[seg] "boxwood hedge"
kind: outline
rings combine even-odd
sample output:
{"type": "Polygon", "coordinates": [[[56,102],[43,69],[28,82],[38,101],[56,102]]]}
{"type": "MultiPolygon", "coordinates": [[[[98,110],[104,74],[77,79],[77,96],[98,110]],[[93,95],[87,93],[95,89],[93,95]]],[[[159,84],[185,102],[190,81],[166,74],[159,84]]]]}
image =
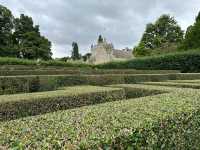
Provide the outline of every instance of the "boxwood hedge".
{"type": "Polygon", "coordinates": [[[196,83],[194,84],[200,83],[200,80],[169,80],[166,82],[179,83],[196,83]]]}
{"type": "Polygon", "coordinates": [[[168,80],[175,80],[196,79],[200,79],[200,74],[198,73],[188,74],[179,73],[175,74],[127,74],[129,75],[123,74],[115,74],[93,75],[49,75],[17,76],[4,76],[0,77],[0,93],[1,95],[6,94],[25,93],[43,91],[49,91],[57,89],[59,87],[67,86],[82,85],[99,85],[120,84],[127,84],[143,82],[156,82],[168,80]]]}
{"type": "Polygon", "coordinates": [[[175,53],[157,56],[151,57],[138,58],[126,61],[120,62],[114,62],[103,64],[97,65],[96,68],[107,69],[135,69],[154,70],[158,69],[171,70],[181,70],[181,72],[200,72],[200,52],[199,50],[191,51],[190,49],[190,51],[175,53]]]}
{"type": "Polygon", "coordinates": [[[120,69],[122,70],[115,69],[117,70],[112,70],[94,69],[51,69],[27,70],[29,69],[23,70],[9,70],[5,69],[7,70],[0,70],[0,76],[9,76],[26,75],[56,75],[73,74],[86,74],[90,75],[103,74],[159,74],[157,73],[161,74],[178,73],[179,73],[179,71],[173,70],[126,70],[120,69]]]}
{"type": "Polygon", "coordinates": [[[66,62],[54,60],[46,61],[39,61],[39,62],[36,60],[31,60],[15,58],[4,57],[0,57],[0,65],[19,65],[35,67],[40,66],[51,66],[58,67],[56,66],[60,67],[63,66],[61,67],[66,67],[83,68],[89,68],[87,67],[91,68],[93,66],[85,63],[78,63],[66,62]]]}
{"type": "Polygon", "coordinates": [[[189,89],[176,89],[171,92],[155,96],[151,96],[123,101],[112,102],[93,106],[89,106],[71,110],[62,111],[44,115],[0,123],[0,145],[6,148],[37,149],[120,149],[198,149],[200,141],[200,100],[199,102],[200,94],[199,90],[189,89]]]}
{"type": "Polygon", "coordinates": [[[146,86],[148,85],[138,84],[117,84],[113,85],[109,85],[108,87],[112,87],[123,88],[125,91],[127,99],[128,98],[135,98],[149,96],[160,94],[167,93],[171,92],[177,89],[176,87],[168,87],[150,85],[146,86]]]}
{"type": "Polygon", "coordinates": [[[172,87],[187,88],[200,89],[200,84],[192,83],[180,83],[166,82],[146,82],[141,84],[149,85],[153,85],[166,86],[172,87]]]}
{"type": "Polygon", "coordinates": [[[69,109],[82,106],[102,103],[116,100],[120,100],[126,98],[125,96],[125,92],[123,89],[115,88],[115,89],[108,87],[107,88],[91,86],[78,86],[74,87],[68,87],[61,90],[49,92],[33,93],[26,94],[8,95],[0,96],[0,121],[14,119],[21,117],[36,115],[49,112],[66,109],[69,109]]]}

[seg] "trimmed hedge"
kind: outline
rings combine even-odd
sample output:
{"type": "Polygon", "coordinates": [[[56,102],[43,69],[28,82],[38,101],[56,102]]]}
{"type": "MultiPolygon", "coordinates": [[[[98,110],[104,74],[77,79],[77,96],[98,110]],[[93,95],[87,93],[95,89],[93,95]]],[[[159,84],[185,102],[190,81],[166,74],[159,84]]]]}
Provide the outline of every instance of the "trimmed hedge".
{"type": "Polygon", "coordinates": [[[197,74],[148,74],[140,75],[142,74],[128,75],[123,74],[97,75],[54,75],[46,76],[48,75],[32,76],[12,76],[0,77],[0,94],[2,95],[6,94],[27,93],[31,92],[48,91],[56,90],[57,88],[65,86],[84,85],[98,85],[121,84],[127,84],[145,82],[156,82],[170,80],[196,79],[200,79],[200,74],[196,73],[197,74]]]}
{"type": "Polygon", "coordinates": [[[37,149],[117,149],[198,149],[200,141],[200,130],[199,126],[200,122],[200,102],[199,100],[200,94],[199,90],[187,89],[188,90],[178,89],[170,93],[149,97],[134,99],[127,101],[121,101],[102,104],[95,106],[89,106],[77,109],[57,112],[34,117],[30,117],[13,121],[5,122],[0,122],[0,144],[6,148],[37,149]]]}
{"type": "Polygon", "coordinates": [[[155,86],[151,85],[146,86],[148,85],[138,84],[117,84],[115,85],[109,85],[108,87],[122,88],[125,89],[127,99],[128,98],[136,98],[150,96],[160,94],[172,92],[177,89],[175,86],[174,88],[172,87],[155,86]]]}
{"type": "Polygon", "coordinates": [[[141,84],[150,85],[167,86],[172,87],[187,88],[200,89],[200,84],[190,83],[179,83],[165,82],[146,82],[141,84]]]}
{"type": "Polygon", "coordinates": [[[117,88],[88,86],[79,86],[75,87],[69,87],[62,90],[48,92],[29,94],[7,95],[9,96],[0,96],[0,121],[7,120],[15,119],[17,118],[36,115],[59,110],[71,109],[74,108],[89,105],[102,103],[112,101],[120,100],[126,98],[125,95],[125,91],[122,89],[117,88]]]}
{"type": "Polygon", "coordinates": [[[26,69],[28,70],[0,70],[0,76],[8,76],[25,75],[56,75],[73,74],[86,74],[90,75],[105,74],[159,74],[157,73],[161,74],[178,73],[179,73],[179,71],[171,70],[104,70],[100,69],[96,70],[88,69],[48,69],[32,70],[26,69]]]}
{"type": "MultiPolygon", "coordinates": [[[[0,65],[0,71],[10,71],[21,70],[25,71],[26,70],[52,70],[64,68],[65,67],[54,66],[50,66],[46,67],[38,65],[33,66],[35,65],[8,65],[4,64],[6,65],[0,65]]],[[[69,69],[74,69],[72,68],[68,67],[70,68],[66,68],[69,69]]]]}
{"type": "Polygon", "coordinates": [[[162,69],[167,70],[179,70],[182,72],[200,72],[200,51],[198,50],[194,51],[190,51],[175,53],[157,56],[151,57],[138,58],[126,61],[120,62],[112,62],[110,63],[97,65],[96,68],[105,69],[135,69],[154,70],[158,70],[162,69]]]}
{"type": "Polygon", "coordinates": [[[166,82],[179,83],[192,83],[197,84],[198,83],[199,85],[200,81],[200,80],[169,80],[166,82]]]}
{"type": "Polygon", "coordinates": [[[51,91],[55,90],[60,87],[67,86],[82,85],[86,85],[88,84],[86,76],[74,75],[55,75],[50,76],[46,75],[41,75],[37,76],[33,75],[34,76],[10,76],[0,77],[0,95],[10,94],[25,93],[39,92],[46,91],[51,91]]]}
{"type": "Polygon", "coordinates": [[[77,63],[65,62],[53,60],[47,61],[41,61],[39,62],[35,60],[20,59],[18,58],[1,57],[0,57],[0,65],[17,65],[34,66],[52,66],[67,67],[84,68],[91,67],[93,66],[88,64],[82,63],[77,63]]]}

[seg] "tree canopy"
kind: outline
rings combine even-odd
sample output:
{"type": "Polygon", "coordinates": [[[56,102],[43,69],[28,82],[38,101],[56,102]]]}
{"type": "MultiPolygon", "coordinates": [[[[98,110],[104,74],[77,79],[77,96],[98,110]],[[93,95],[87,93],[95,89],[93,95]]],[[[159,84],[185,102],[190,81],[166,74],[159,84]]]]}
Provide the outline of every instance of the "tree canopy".
{"type": "Polygon", "coordinates": [[[200,11],[197,17],[196,16],[196,20],[194,24],[194,25],[189,26],[187,29],[184,41],[182,47],[181,45],[181,49],[187,49],[185,50],[192,49],[200,48],[200,11]]]}
{"type": "Polygon", "coordinates": [[[38,25],[34,26],[34,24],[32,18],[23,14],[21,14],[20,18],[16,18],[15,21],[15,30],[14,35],[15,41],[18,46],[18,50],[20,54],[21,57],[29,59],[42,59],[46,60],[51,59],[51,54],[52,56],[51,49],[51,42],[43,36],[42,37],[39,31],[39,27],[38,25]]]}
{"type": "Polygon", "coordinates": [[[0,56],[3,57],[17,57],[29,59],[38,59],[38,58],[46,60],[51,59],[52,54],[51,51],[51,42],[46,38],[40,34],[40,30],[38,25],[34,25],[33,19],[30,17],[23,14],[21,14],[19,18],[14,18],[11,11],[5,7],[1,5],[0,6],[0,56]]]}
{"type": "Polygon", "coordinates": [[[71,58],[74,60],[79,60],[80,59],[79,48],[77,42],[73,42],[72,45],[72,54],[71,58]]]}
{"type": "Polygon", "coordinates": [[[177,44],[181,42],[182,42],[184,33],[181,29],[182,28],[178,25],[176,20],[172,17],[165,14],[158,18],[158,19],[154,24],[152,23],[147,24],[146,29],[138,46],[134,50],[136,54],[137,55],[141,56],[148,55],[151,53],[151,50],[159,48],[165,48],[175,43],[177,44]]]}
{"type": "Polygon", "coordinates": [[[1,5],[0,6],[0,56],[12,56],[16,55],[16,54],[13,49],[13,42],[12,31],[14,27],[13,23],[14,19],[14,18],[11,11],[5,7],[1,5]]]}

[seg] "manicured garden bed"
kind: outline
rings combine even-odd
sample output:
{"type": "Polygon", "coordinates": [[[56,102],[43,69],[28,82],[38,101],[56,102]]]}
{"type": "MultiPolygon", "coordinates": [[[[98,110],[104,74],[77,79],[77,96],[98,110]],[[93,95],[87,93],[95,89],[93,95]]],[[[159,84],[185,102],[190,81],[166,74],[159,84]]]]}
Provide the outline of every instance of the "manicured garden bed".
{"type": "Polygon", "coordinates": [[[0,145],[6,148],[39,149],[58,149],[62,148],[69,149],[109,149],[131,149],[129,148],[138,149],[194,149],[199,147],[200,139],[200,130],[199,126],[200,122],[200,111],[199,90],[189,89],[182,89],[178,88],[172,92],[159,95],[113,102],[92,106],[88,106],[76,109],[61,111],[34,117],[29,117],[12,121],[0,123],[0,145]]]}
{"type": "Polygon", "coordinates": [[[61,90],[53,91],[49,92],[33,93],[26,94],[6,95],[0,96],[0,121],[4,121],[18,118],[23,117],[37,115],[44,113],[57,111],[60,110],[70,109],[83,106],[102,103],[111,101],[115,101],[123,99],[125,99],[125,92],[121,87],[121,89],[106,87],[84,86],[77,86],[75,87],[67,87],[61,90]]]}

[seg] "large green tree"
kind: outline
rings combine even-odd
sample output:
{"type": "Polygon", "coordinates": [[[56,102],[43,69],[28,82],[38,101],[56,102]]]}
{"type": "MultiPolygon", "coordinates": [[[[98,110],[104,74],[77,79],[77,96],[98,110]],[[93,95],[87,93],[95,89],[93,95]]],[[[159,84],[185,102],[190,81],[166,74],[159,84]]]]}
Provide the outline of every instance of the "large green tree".
{"type": "Polygon", "coordinates": [[[72,54],[71,58],[74,60],[79,60],[80,59],[79,48],[77,42],[73,42],[72,45],[72,54]]]}
{"type": "Polygon", "coordinates": [[[16,51],[14,50],[13,39],[12,33],[13,29],[13,22],[14,18],[10,10],[5,7],[1,5],[0,6],[0,56],[16,56],[16,51]]]}
{"type": "Polygon", "coordinates": [[[20,48],[20,54],[23,58],[32,59],[42,59],[47,60],[51,59],[51,54],[52,56],[51,49],[51,42],[49,42],[46,38],[42,36],[38,36],[38,33],[34,32],[28,32],[22,35],[24,39],[20,42],[19,46],[20,48]]]}
{"type": "Polygon", "coordinates": [[[200,11],[197,17],[196,16],[196,20],[194,24],[194,25],[188,27],[187,31],[186,32],[185,38],[183,44],[180,48],[183,49],[193,49],[200,48],[200,11]]]}
{"type": "Polygon", "coordinates": [[[14,35],[15,43],[18,47],[19,56],[23,58],[30,59],[42,59],[46,60],[51,59],[51,54],[52,56],[51,49],[51,42],[40,34],[38,25],[34,26],[33,19],[30,17],[23,14],[21,14],[20,18],[16,18],[15,21],[15,30],[14,35]]]}
{"type": "Polygon", "coordinates": [[[138,46],[136,47],[135,48],[134,53],[139,56],[141,56],[150,55],[151,51],[152,50],[162,48],[166,48],[173,44],[177,44],[181,42],[183,39],[184,32],[182,31],[180,26],[178,25],[176,20],[172,17],[168,15],[161,15],[163,16],[159,17],[157,21],[153,24],[154,23],[147,24],[146,29],[138,46]]]}

